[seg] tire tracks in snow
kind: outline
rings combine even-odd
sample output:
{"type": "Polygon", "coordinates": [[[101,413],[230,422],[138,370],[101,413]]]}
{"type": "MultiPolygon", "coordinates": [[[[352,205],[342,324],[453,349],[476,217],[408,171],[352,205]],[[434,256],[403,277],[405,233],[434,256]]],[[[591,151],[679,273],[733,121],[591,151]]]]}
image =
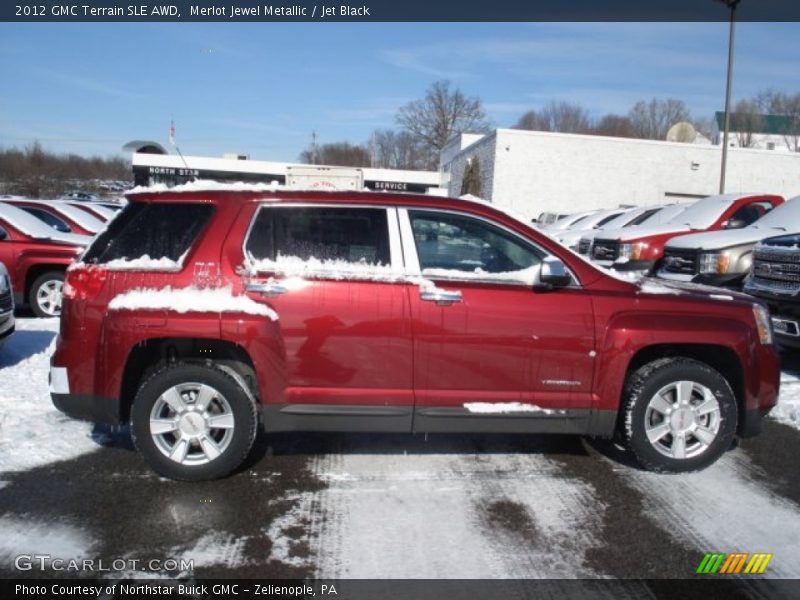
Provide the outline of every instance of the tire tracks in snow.
{"type": "Polygon", "coordinates": [[[563,477],[554,461],[541,454],[541,439],[534,442],[520,438],[473,436],[440,436],[428,443],[420,438],[387,437],[375,443],[356,437],[342,443],[336,453],[317,457],[311,470],[328,485],[316,494],[317,514],[309,536],[315,540],[318,578],[516,578],[579,577],[594,574],[584,564],[585,550],[597,543],[591,536],[601,522],[592,499],[592,488],[581,481],[563,477]],[[522,514],[531,524],[527,531],[514,531],[513,520],[522,514]]]}

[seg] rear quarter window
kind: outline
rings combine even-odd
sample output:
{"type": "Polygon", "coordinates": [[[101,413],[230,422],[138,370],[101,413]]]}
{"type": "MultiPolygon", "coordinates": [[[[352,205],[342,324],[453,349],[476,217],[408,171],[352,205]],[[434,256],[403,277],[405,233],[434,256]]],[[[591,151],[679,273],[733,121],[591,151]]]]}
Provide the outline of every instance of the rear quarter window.
{"type": "Polygon", "coordinates": [[[144,203],[130,202],[98,237],[83,257],[85,263],[100,264],[116,260],[133,260],[146,255],[154,259],[167,258],[176,262],[188,251],[210,220],[215,210],[212,204],[166,203],[144,203]]]}

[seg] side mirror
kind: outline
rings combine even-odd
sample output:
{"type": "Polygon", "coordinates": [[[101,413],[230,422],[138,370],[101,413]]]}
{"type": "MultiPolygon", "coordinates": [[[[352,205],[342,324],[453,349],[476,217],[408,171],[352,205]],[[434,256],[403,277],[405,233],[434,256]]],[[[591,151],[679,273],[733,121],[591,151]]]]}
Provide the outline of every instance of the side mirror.
{"type": "Polygon", "coordinates": [[[543,261],[537,274],[534,280],[533,288],[537,291],[547,291],[568,286],[573,280],[567,271],[563,262],[559,259],[552,257],[548,257],[543,261]]]}
{"type": "Polygon", "coordinates": [[[722,223],[722,229],[737,229],[745,227],[747,223],[742,219],[738,219],[732,218],[722,223]]]}

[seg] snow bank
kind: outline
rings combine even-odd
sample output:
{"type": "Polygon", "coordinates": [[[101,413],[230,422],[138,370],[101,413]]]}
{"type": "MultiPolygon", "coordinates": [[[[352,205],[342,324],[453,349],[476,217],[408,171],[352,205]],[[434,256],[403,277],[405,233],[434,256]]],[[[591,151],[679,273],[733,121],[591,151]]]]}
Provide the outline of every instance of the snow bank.
{"type": "Polygon", "coordinates": [[[94,542],[85,532],[73,526],[56,523],[38,523],[30,520],[5,516],[0,518],[0,558],[4,564],[10,566],[14,557],[23,554],[49,554],[51,559],[60,559],[64,560],[89,558],[94,542]]]}
{"type": "Polygon", "coordinates": [[[197,540],[192,548],[173,548],[168,554],[184,560],[193,560],[195,568],[223,565],[227,568],[236,568],[246,565],[245,548],[250,536],[238,537],[230,533],[215,531],[211,531],[197,540]]]}
{"type": "Polygon", "coordinates": [[[769,414],[770,417],[790,426],[800,429],[800,379],[796,374],[783,372],[781,377],[780,386],[780,393],[777,404],[769,414]]]}
{"type": "Polygon", "coordinates": [[[470,413],[487,414],[500,414],[520,412],[532,412],[546,414],[554,414],[558,412],[554,410],[542,408],[536,405],[516,402],[504,403],[491,403],[473,402],[471,403],[464,403],[463,405],[470,413]]]}
{"type": "Polygon", "coordinates": [[[390,265],[377,265],[364,261],[352,262],[341,259],[319,259],[312,257],[305,259],[295,256],[278,256],[276,260],[266,259],[254,259],[251,255],[244,267],[244,272],[252,274],[268,272],[296,278],[310,277],[323,275],[327,278],[338,280],[356,280],[390,282],[404,281],[404,274],[390,265]]]}
{"type": "Polygon", "coordinates": [[[111,300],[108,306],[110,310],[170,310],[183,314],[191,312],[238,312],[256,315],[265,316],[274,321],[278,320],[278,314],[266,305],[260,304],[245,296],[233,296],[231,286],[220,288],[199,288],[191,286],[184,288],[172,288],[168,286],[160,289],[150,288],[136,289],[117,296],[111,300]]]}
{"type": "Polygon", "coordinates": [[[63,460],[70,460],[101,447],[91,438],[92,424],[71,419],[56,409],[51,402],[48,384],[49,361],[54,349],[54,341],[59,325],[59,319],[29,319],[19,318],[16,323],[17,331],[10,337],[0,351],[0,473],[26,470],[63,460]]]}
{"type": "Polygon", "coordinates": [[[297,567],[306,567],[313,566],[314,558],[309,546],[310,538],[309,528],[313,509],[315,495],[307,492],[301,494],[296,505],[283,515],[273,520],[266,532],[272,543],[269,559],[297,567]]]}

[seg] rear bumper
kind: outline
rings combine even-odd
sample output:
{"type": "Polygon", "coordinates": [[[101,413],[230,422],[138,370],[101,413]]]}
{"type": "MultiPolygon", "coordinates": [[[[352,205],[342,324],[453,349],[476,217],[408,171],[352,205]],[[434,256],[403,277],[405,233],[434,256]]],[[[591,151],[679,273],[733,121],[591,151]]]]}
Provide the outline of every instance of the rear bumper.
{"type": "Polygon", "coordinates": [[[56,408],[71,418],[105,424],[117,424],[121,422],[120,413],[120,404],[118,399],[70,393],[67,368],[51,366],[49,379],[51,400],[56,408]]]}

